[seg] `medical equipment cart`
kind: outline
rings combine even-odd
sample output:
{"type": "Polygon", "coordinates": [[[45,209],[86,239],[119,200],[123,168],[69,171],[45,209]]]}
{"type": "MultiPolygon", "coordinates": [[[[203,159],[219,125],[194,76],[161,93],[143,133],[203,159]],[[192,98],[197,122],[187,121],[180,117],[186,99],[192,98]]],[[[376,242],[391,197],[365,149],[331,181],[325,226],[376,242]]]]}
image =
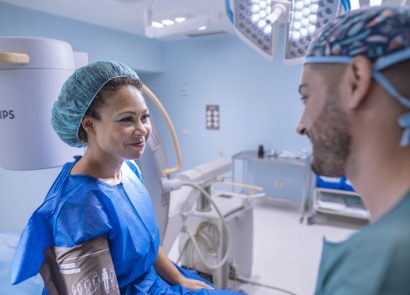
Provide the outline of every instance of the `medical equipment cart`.
{"type": "Polygon", "coordinates": [[[335,215],[368,221],[370,220],[370,215],[363,203],[359,194],[353,191],[349,191],[338,189],[323,188],[315,186],[313,192],[313,196],[310,208],[310,212],[307,221],[309,225],[316,223],[316,217],[318,213],[323,214],[335,215]]]}
{"type": "Polygon", "coordinates": [[[310,168],[310,161],[308,155],[292,157],[282,157],[279,152],[271,155],[266,155],[260,158],[257,151],[242,151],[232,156],[232,181],[263,187],[267,199],[300,203],[301,214],[300,219],[301,223],[308,208],[312,185],[313,173],[310,168]]]}

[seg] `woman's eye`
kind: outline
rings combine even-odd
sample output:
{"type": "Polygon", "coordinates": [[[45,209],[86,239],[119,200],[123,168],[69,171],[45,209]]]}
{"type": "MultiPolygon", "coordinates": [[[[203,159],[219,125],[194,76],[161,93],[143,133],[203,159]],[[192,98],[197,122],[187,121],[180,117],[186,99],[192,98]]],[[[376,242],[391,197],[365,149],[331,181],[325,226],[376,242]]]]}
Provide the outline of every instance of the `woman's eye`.
{"type": "Polygon", "coordinates": [[[146,114],[142,116],[141,120],[144,121],[146,121],[149,117],[150,119],[150,114],[146,114]]]}
{"type": "Polygon", "coordinates": [[[133,118],[131,117],[126,117],[122,119],[121,118],[120,122],[132,122],[133,120],[133,118]]]}

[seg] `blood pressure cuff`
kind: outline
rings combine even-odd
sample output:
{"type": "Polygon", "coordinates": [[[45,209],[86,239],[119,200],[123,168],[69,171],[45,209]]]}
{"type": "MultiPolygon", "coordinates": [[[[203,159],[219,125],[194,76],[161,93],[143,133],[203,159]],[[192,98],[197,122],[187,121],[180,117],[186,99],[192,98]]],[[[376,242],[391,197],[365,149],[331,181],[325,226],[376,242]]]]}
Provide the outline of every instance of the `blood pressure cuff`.
{"type": "Polygon", "coordinates": [[[45,287],[50,295],[92,294],[109,295],[119,295],[120,293],[116,276],[106,236],[101,236],[70,248],[64,247],[51,247],[45,250],[44,254],[46,258],[40,270],[40,273],[44,281],[45,287]]]}

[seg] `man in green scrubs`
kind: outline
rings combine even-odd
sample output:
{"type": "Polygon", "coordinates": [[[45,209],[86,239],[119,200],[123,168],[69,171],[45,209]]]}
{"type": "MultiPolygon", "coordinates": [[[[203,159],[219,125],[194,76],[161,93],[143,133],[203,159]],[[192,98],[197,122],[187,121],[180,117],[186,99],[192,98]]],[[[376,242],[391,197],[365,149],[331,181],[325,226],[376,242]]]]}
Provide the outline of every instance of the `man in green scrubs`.
{"type": "Polygon", "coordinates": [[[362,197],[371,215],[371,223],[342,243],[324,243],[322,256],[315,294],[359,295],[366,294],[410,294],[410,10],[404,7],[380,6],[358,10],[341,15],[322,29],[307,49],[301,84],[299,88],[305,108],[297,129],[299,133],[308,136],[313,146],[312,168],[316,174],[336,177],[345,176],[349,178],[356,190],[362,197]]]}

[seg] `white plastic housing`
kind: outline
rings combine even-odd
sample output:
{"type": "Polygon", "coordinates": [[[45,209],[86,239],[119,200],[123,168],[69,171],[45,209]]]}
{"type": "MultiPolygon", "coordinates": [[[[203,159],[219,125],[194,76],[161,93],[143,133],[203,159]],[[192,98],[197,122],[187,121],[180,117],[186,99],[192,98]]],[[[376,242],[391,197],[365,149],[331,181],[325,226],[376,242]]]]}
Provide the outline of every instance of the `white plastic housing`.
{"type": "Polygon", "coordinates": [[[57,98],[64,81],[72,74],[75,68],[74,54],[70,44],[62,41],[42,38],[20,37],[1,37],[0,42],[0,52],[8,52],[21,53],[29,55],[29,64],[15,64],[7,62],[0,62],[0,166],[6,169],[15,170],[32,170],[49,168],[59,166],[72,159],[73,155],[82,153],[82,150],[70,147],[60,140],[52,128],[51,123],[51,110],[54,102],[57,98]]]}

